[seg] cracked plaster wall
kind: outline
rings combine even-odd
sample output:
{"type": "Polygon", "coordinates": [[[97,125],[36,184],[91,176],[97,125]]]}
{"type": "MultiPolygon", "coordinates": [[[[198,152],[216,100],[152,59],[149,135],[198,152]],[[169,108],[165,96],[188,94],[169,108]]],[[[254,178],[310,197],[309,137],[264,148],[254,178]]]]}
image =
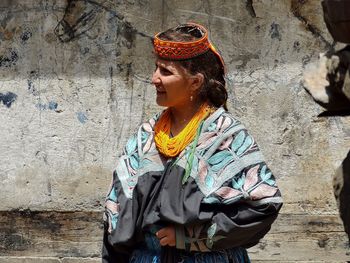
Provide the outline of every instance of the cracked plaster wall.
{"type": "Polygon", "coordinates": [[[321,119],[316,116],[322,111],[305,92],[300,84],[304,66],[334,44],[324,25],[319,1],[275,0],[271,1],[253,0],[240,1],[218,0],[187,1],[181,0],[123,0],[73,1],[77,5],[68,10],[66,1],[31,1],[7,0],[0,2],[0,161],[1,195],[0,210],[25,209],[45,211],[100,210],[115,161],[129,135],[133,132],[140,122],[150,117],[160,109],[155,103],[155,94],[150,82],[150,76],[154,67],[154,59],[151,48],[151,36],[156,32],[181,22],[194,21],[204,24],[210,29],[211,38],[223,55],[228,69],[229,108],[245,123],[257,140],[278,180],[285,202],[282,213],[289,214],[337,214],[331,186],[332,174],[345,156],[350,145],[350,122],[344,118],[321,119]],[[73,31],[59,24],[64,19],[71,26],[77,22],[77,18],[85,11],[84,23],[76,24],[73,31]]]}

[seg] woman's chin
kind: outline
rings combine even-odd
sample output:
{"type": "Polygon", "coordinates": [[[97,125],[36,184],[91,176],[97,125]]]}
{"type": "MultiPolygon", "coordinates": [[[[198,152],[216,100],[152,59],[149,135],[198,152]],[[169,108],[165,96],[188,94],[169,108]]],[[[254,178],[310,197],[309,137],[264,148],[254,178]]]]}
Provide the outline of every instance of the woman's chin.
{"type": "Polygon", "coordinates": [[[166,107],[168,107],[169,106],[167,102],[163,97],[162,99],[159,95],[158,97],[157,95],[156,102],[159,106],[166,107]]]}

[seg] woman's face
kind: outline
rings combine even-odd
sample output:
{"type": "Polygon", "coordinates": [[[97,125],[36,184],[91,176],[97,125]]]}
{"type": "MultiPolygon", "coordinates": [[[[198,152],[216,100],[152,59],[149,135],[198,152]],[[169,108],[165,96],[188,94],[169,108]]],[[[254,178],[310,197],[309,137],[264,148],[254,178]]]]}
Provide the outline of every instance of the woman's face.
{"type": "Polygon", "coordinates": [[[156,68],[153,74],[152,78],[152,82],[156,88],[157,96],[156,101],[158,105],[168,107],[185,107],[191,104],[191,91],[192,79],[190,74],[182,67],[176,62],[167,60],[157,59],[156,62],[156,68]]]}

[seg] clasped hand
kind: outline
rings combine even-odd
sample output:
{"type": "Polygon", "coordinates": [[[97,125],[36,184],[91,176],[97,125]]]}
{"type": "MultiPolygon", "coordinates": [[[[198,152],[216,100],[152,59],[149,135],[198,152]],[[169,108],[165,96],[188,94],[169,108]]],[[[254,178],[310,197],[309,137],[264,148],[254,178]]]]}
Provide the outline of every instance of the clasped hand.
{"type": "Polygon", "coordinates": [[[176,244],[176,236],[175,227],[171,226],[169,227],[165,227],[156,232],[156,236],[159,240],[161,246],[167,246],[165,245],[171,246],[175,246],[176,244]]]}

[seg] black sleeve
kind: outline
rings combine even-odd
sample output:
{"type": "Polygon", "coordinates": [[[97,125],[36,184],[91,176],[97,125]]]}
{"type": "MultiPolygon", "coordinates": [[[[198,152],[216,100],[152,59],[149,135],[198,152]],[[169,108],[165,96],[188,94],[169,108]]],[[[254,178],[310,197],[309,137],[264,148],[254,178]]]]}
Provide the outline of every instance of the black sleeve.
{"type": "Polygon", "coordinates": [[[108,241],[108,233],[107,229],[108,227],[105,223],[103,239],[102,256],[102,263],[128,263],[129,261],[129,256],[130,255],[115,251],[108,241]]]}
{"type": "Polygon", "coordinates": [[[257,244],[262,237],[270,230],[271,225],[277,217],[279,211],[282,205],[282,198],[271,173],[264,163],[260,163],[259,170],[256,165],[254,168],[248,167],[235,177],[235,181],[238,185],[227,184],[210,196],[217,202],[201,204],[201,210],[206,211],[213,211],[213,216],[209,222],[187,226],[176,226],[176,239],[178,248],[190,251],[206,251],[228,249],[236,247],[250,247],[257,244]],[[250,169],[250,177],[254,171],[260,177],[250,189],[244,189],[242,178],[248,178],[247,173],[250,169]],[[229,199],[234,193],[237,193],[237,197],[229,199]],[[242,193],[237,190],[240,186],[242,193]]]}

